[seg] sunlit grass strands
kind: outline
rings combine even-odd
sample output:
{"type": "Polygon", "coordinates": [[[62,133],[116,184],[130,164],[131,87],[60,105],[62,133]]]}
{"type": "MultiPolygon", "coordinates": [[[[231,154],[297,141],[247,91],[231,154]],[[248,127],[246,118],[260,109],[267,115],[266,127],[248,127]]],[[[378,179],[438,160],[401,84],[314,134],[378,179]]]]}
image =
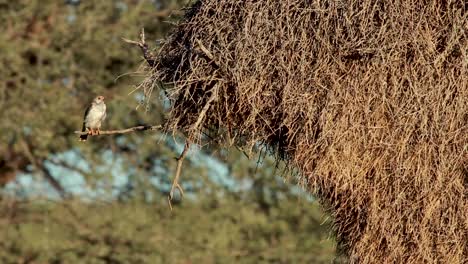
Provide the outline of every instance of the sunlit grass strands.
{"type": "Polygon", "coordinates": [[[243,1],[211,0],[196,3],[162,46],[150,71],[150,79],[167,83],[165,91],[172,103],[167,129],[185,131],[194,143],[200,138],[200,132],[209,130],[212,134],[236,145],[253,146],[259,142],[267,144],[291,165],[299,169],[304,184],[319,197],[324,205],[329,207],[335,219],[335,229],[342,247],[353,263],[461,263],[467,260],[467,238],[468,118],[467,43],[468,13],[462,1],[447,2],[443,1],[243,1]]]}

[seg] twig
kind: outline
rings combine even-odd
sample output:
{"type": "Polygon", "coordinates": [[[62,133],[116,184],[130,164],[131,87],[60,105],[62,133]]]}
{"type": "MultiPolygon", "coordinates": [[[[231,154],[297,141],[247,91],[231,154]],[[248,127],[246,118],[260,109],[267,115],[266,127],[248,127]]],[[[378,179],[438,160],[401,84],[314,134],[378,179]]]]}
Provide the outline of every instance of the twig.
{"type": "Polygon", "coordinates": [[[149,51],[149,47],[146,43],[145,38],[144,28],[142,28],[140,35],[140,41],[135,41],[127,39],[122,37],[122,40],[126,42],[127,43],[134,45],[139,46],[142,52],[145,59],[149,65],[150,67],[154,67],[155,63],[155,60],[149,51]]]}
{"type": "Polygon", "coordinates": [[[181,175],[182,164],[188,151],[190,147],[190,143],[189,140],[186,140],[183,151],[177,159],[177,163],[176,172],[171,188],[168,199],[169,205],[172,211],[172,207],[171,202],[173,200],[174,194],[175,189],[178,189],[182,197],[184,194],[183,190],[179,183],[180,173],[181,175]]]}
{"type": "Polygon", "coordinates": [[[192,127],[191,129],[194,131],[196,131],[198,129],[206,114],[206,113],[211,105],[212,102],[216,99],[217,95],[217,86],[216,86],[212,89],[212,93],[210,97],[205,105],[201,111],[196,122],[195,123],[192,127]]]}
{"type": "Polygon", "coordinates": [[[214,61],[214,57],[212,53],[205,47],[199,39],[196,39],[196,41],[200,48],[210,60],[214,61]]]}
{"type": "MultiPolygon", "coordinates": [[[[138,126],[120,130],[114,130],[104,131],[100,131],[100,134],[98,135],[103,135],[122,134],[129,133],[137,131],[144,131],[149,130],[151,131],[160,129],[163,127],[160,125],[150,126],[144,125],[140,125],[142,126],[138,126]]],[[[84,135],[88,134],[88,132],[76,131],[75,130],[74,134],[84,135]]]]}
{"type": "MultiPolygon", "coordinates": [[[[171,188],[168,198],[169,207],[172,211],[172,205],[171,201],[173,200],[175,190],[177,187],[182,197],[184,194],[183,190],[179,183],[179,179],[182,167],[183,161],[190,147],[190,143],[187,138],[183,151],[177,159],[177,165],[176,172],[171,188]]],[[[196,131],[203,120],[211,104],[215,99],[217,95],[217,87],[212,88],[212,93],[210,97],[200,113],[199,117],[195,123],[192,127],[192,131],[196,131]]]]}

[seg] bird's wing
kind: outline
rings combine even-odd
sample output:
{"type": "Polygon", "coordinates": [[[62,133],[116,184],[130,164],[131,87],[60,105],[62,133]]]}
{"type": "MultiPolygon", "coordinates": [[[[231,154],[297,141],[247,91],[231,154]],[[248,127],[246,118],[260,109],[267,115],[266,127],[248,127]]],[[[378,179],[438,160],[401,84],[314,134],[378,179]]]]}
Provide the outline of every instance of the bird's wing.
{"type": "Polygon", "coordinates": [[[89,105],[86,109],[84,115],[83,121],[83,125],[82,130],[83,132],[86,131],[86,124],[88,115],[92,107],[92,105],[89,105]]]}

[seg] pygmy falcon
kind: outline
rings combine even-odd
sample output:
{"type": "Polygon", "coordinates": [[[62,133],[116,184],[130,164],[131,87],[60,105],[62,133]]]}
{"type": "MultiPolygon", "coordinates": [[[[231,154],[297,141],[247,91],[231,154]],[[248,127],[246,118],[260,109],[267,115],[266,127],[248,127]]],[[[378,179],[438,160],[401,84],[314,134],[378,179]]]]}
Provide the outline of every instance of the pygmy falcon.
{"type": "Polygon", "coordinates": [[[90,135],[100,135],[100,130],[101,124],[106,117],[106,106],[104,102],[104,96],[97,96],[93,101],[90,106],[88,106],[85,112],[82,130],[82,132],[88,132],[84,135],[80,135],[80,141],[86,141],[89,134],[90,135]]]}

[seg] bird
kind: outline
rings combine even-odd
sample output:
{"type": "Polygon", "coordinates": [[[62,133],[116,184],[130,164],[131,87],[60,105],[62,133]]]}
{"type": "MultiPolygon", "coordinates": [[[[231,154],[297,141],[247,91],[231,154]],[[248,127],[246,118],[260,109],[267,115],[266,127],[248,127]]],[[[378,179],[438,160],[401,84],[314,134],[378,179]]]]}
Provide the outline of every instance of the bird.
{"type": "Polygon", "coordinates": [[[106,106],[104,102],[104,96],[97,96],[92,102],[90,106],[87,107],[85,111],[83,124],[82,128],[82,132],[86,132],[88,134],[80,135],[79,140],[82,141],[86,141],[89,134],[90,135],[99,135],[100,131],[101,123],[105,120],[106,116],[106,106]]]}

